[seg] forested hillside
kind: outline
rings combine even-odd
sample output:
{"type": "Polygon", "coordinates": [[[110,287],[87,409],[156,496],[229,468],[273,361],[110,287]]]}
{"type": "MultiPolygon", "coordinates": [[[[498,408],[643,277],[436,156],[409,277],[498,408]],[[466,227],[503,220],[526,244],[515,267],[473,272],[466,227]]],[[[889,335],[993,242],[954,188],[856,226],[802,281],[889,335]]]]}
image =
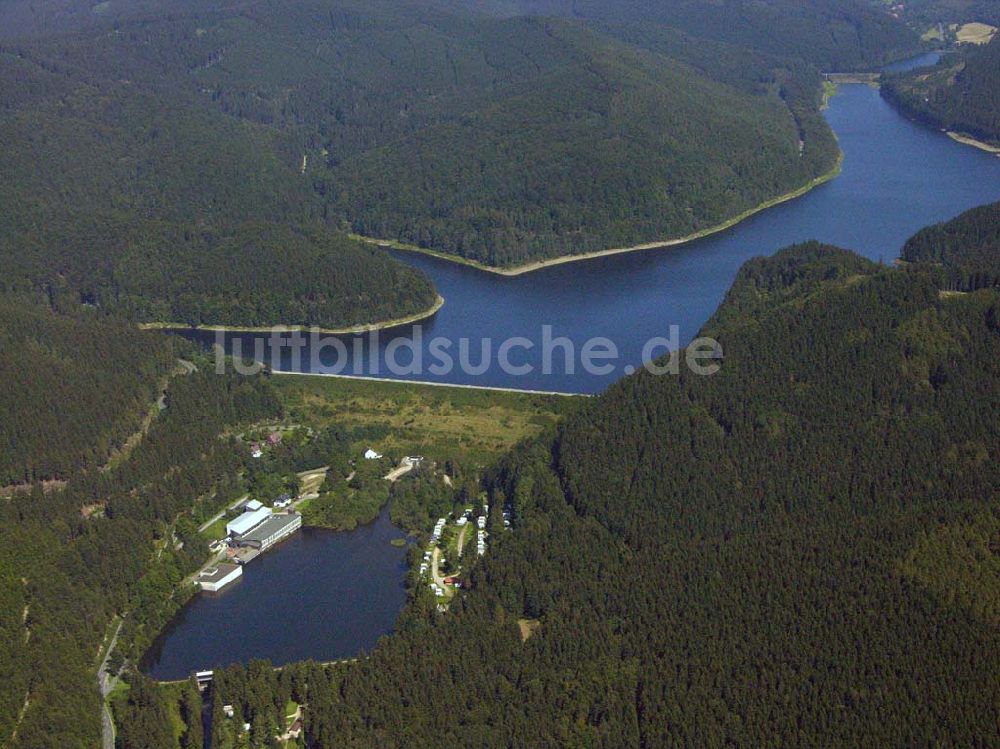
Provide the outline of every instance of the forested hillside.
{"type": "Polygon", "coordinates": [[[140,237],[128,246],[114,270],[111,307],[137,320],[175,322],[185,324],[222,324],[265,327],[279,322],[339,328],[375,321],[386,321],[426,310],[436,299],[435,289],[427,277],[388,257],[386,253],[321,228],[247,222],[221,233],[190,233],[173,226],[160,226],[161,235],[140,237]]]}
{"type": "MultiPolygon", "coordinates": [[[[699,38],[658,25],[602,26],[558,19],[496,18],[433,9],[429,0],[411,4],[333,0],[268,4],[243,2],[165,6],[153,1],[95,18],[66,10],[81,31],[7,39],[0,48],[4,75],[0,133],[23,147],[4,154],[3,255],[34,285],[52,284],[54,255],[75,292],[137,315],[170,315],[201,323],[285,317],[274,322],[354,323],[355,306],[336,307],[332,301],[356,290],[400,314],[430,306],[434,293],[420,275],[362,255],[328,231],[341,229],[419,244],[498,265],[678,237],[715,225],[829,172],[838,157],[835,142],[819,111],[817,72],[799,60],[699,38]],[[284,273],[270,281],[283,305],[255,304],[253,288],[201,273],[204,265],[252,269],[273,256],[288,260],[284,273]],[[186,303],[132,275],[134,255],[157,258],[169,277],[202,277],[197,299],[186,303]],[[255,230],[252,222],[281,224],[300,235],[293,249],[265,234],[252,249],[228,239],[255,230]],[[320,254],[335,261],[324,278],[307,272],[320,254]],[[303,310],[302,300],[326,296],[323,303],[303,310]]],[[[6,12],[21,19],[26,11],[14,2],[6,12]]]]}
{"type": "MultiPolygon", "coordinates": [[[[0,502],[0,710],[0,742],[6,747],[63,749],[100,746],[101,700],[96,678],[102,641],[117,629],[115,615],[127,611],[118,642],[118,657],[135,661],[192,591],[180,583],[204,561],[205,543],[196,526],[244,491],[237,475],[245,469],[246,452],[223,433],[237,424],[280,416],[280,406],[263,379],[247,380],[208,371],[179,375],[170,381],[165,410],[151,423],[148,433],[121,463],[108,472],[74,472],[67,486],[43,493],[39,487],[0,502]]],[[[34,410],[43,425],[63,409],[35,400],[9,413],[17,417],[34,410]]],[[[90,397],[101,392],[84,382],[75,394],[90,397]]],[[[68,414],[80,409],[60,398],[68,414]]]]}
{"type": "Polygon", "coordinates": [[[919,232],[905,244],[901,259],[913,263],[930,263],[942,266],[950,289],[961,291],[974,291],[978,289],[1000,286],[1000,203],[974,208],[951,221],[929,227],[919,232]]]}
{"type": "MultiPolygon", "coordinates": [[[[485,12],[505,14],[552,15],[607,22],[670,26],[706,39],[722,41],[765,52],[802,58],[826,70],[871,69],[916,50],[920,44],[917,36],[902,23],[889,15],[888,9],[864,0],[729,0],[722,2],[705,2],[701,0],[666,0],[659,2],[647,0],[474,0],[473,6],[485,12]]],[[[449,7],[468,6],[467,0],[436,0],[449,7]]]]}
{"type": "Polygon", "coordinates": [[[396,633],[356,666],[294,669],[287,679],[248,678],[241,670],[223,676],[218,698],[236,704],[247,720],[291,691],[308,704],[306,729],[312,747],[498,746],[992,746],[1000,742],[995,716],[1000,660],[996,547],[1000,467],[1000,295],[994,290],[942,297],[933,268],[885,269],[842,250],[811,244],[747,263],[706,332],[720,339],[726,356],[714,377],[638,375],[625,379],[568,420],[555,441],[527,444],[504,461],[487,482],[492,504],[510,503],[516,525],[472,571],[471,589],[442,616],[418,603],[407,610],[396,633]],[[535,621],[526,640],[517,620],[535,621]]]}
{"type": "MultiPolygon", "coordinates": [[[[606,21],[675,27],[706,39],[728,42],[762,51],[800,57],[827,69],[870,68],[915,50],[919,44],[917,36],[878,3],[861,0],[730,0],[711,3],[694,0],[605,0],[413,0],[391,4],[376,2],[366,4],[369,9],[390,9],[397,17],[434,8],[465,15],[522,16],[558,16],[583,20],[606,21]]],[[[0,5],[0,37],[38,36],[57,31],[79,30],[154,18],[163,14],[161,0],[135,0],[129,3],[93,3],[88,0],[51,0],[42,6],[29,0],[4,0],[0,5]]],[[[994,10],[992,0],[915,0],[906,4],[908,14],[948,21],[971,20],[989,21],[994,10]]],[[[171,5],[175,17],[199,12],[207,7],[193,0],[179,0],[171,5]]],[[[228,12],[247,8],[246,0],[228,0],[212,6],[228,12]]]]}
{"type": "Polygon", "coordinates": [[[953,55],[946,55],[936,68],[888,77],[884,80],[882,90],[885,96],[909,115],[925,124],[966,135],[993,145],[1000,145],[1000,35],[984,46],[965,45],[953,55]]]}
{"type": "MultiPolygon", "coordinates": [[[[423,274],[364,248],[325,227],[321,202],[300,169],[301,152],[290,153],[281,133],[227,116],[141,54],[151,51],[142,45],[109,61],[95,57],[109,41],[121,51],[129,45],[103,29],[93,37],[75,35],[12,43],[0,50],[0,139],[13,146],[0,152],[0,261],[4,265],[0,288],[41,290],[57,308],[68,309],[84,302],[140,320],[243,325],[304,324],[337,327],[400,317],[427,309],[435,300],[434,288],[423,274]]],[[[158,54],[169,61],[174,51],[164,47],[158,54]]]]}
{"type": "Polygon", "coordinates": [[[135,431],[160,394],[161,379],[174,364],[169,343],[160,336],[140,332],[127,325],[100,318],[92,309],[76,317],[59,315],[37,305],[0,301],[0,415],[0,487],[46,479],[64,479],[81,468],[98,466],[135,431]]]}
{"type": "Polygon", "coordinates": [[[994,24],[1000,24],[1000,5],[994,0],[908,0],[905,11],[907,18],[923,24],[979,22],[994,24]]]}
{"type": "Polygon", "coordinates": [[[828,172],[836,161],[837,149],[817,111],[818,80],[811,89],[807,71],[766,64],[744,50],[725,50],[736,64],[758,68],[757,90],[719,85],[677,53],[681,46],[650,33],[630,47],[572,24],[516,19],[496,23],[483,54],[508,68],[492,72],[505,78],[540,56],[551,59],[542,71],[517,76],[489,97],[440,123],[417,129],[395,145],[345,159],[332,174],[352,187],[339,195],[335,204],[358,233],[396,238],[497,265],[679,237],[714,225],[828,172]],[[379,196],[392,192],[394,201],[383,203],[379,196]]]}

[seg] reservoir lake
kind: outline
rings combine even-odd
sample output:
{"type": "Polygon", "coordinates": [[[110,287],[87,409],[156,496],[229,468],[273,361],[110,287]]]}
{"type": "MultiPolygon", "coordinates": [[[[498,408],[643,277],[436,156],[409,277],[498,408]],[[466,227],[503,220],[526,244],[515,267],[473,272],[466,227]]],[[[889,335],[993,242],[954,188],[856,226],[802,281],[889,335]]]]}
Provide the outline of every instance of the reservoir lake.
{"type": "MultiPolygon", "coordinates": [[[[410,374],[397,378],[561,392],[597,393],[641,363],[644,344],[653,337],[669,337],[670,326],[679,327],[678,346],[690,341],[718,306],[741,265],[751,257],[770,254],[793,243],[815,239],[856,251],[873,260],[892,263],[907,238],[924,226],[1000,198],[1000,157],[954,142],[944,134],[907,121],[868,85],[845,85],[831,101],[826,114],[845,155],[842,175],[803,196],[765,211],[724,232],[685,245],[574,262],[515,277],[500,276],[416,253],[395,252],[400,259],[427,272],[446,301],[442,310],[420,325],[422,357],[433,337],[472,340],[472,362],[478,362],[481,339],[488,338],[495,344],[519,335],[536,343],[532,350],[519,350],[515,363],[534,365],[532,374],[513,375],[494,365],[478,376],[456,370],[446,375],[410,374]],[[540,346],[543,325],[580,348],[590,338],[603,337],[614,343],[620,355],[615,370],[604,374],[559,370],[542,374],[540,346]]],[[[180,679],[199,669],[264,657],[277,664],[309,658],[324,660],[352,657],[390,631],[404,600],[405,550],[389,543],[403,534],[392,526],[385,511],[375,523],[345,534],[307,529],[247,566],[242,580],[217,596],[198,595],[163,633],[143,661],[144,671],[160,679],[180,679]]],[[[361,337],[360,347],[382,354],[393,337],[414,335],[414,325],[361,337]]],[[[226,334],[221,341],[227,350],[254,351],[254,334],[226,334]]],[[[322,357],[315,364],[306,350],[299,371],[321,371],[331,363],[322,357]]],[[[216,343],[216,334],[199,332],[183,334],[207,344],[216,343]]],[[[292,369],[292,359],[285,357],[279,368],[292,369]]],[[[361,373],[393,377],[383,369],[361,373]]],[[[933,64],[934,55],[918,61],[933,64]]]]}
{"type": "MultiPolygon", "coordinates": [[[[843,85],[825,113],[845,154],[842,174],[804,196],[763,211],[727,231],[683,245],[577,261],[514,277],[501,276],[414,252],[392,251],[402,260],[427,272],[446,301],[441,311],[420,325],[422,371],[396,375],[386,370],[385,348],[396,336],[414,337],[415,325],[386,330],[374,336],[378,367],[370,367],[371,335],[356,337],[365,354],[358,369],[353,358],[343,373],[460,384],[575,393],[598,393],[644,361],[643,346],[653,337],[670,338],[670,326],[677,326],[676,345],[687,345],[718,306],[741,265],[753,256],[768,255],[788,245],[813,239],[854,250],[871,259],[891,264],[909,236],[928,224],[948,219],[970,208],[1000,199],[1000,158],[953,141],[944,134],[906,120],[872,86],[843,85]],[[550,326],[550,338],[569,338],[579,352],[586,340],[601,336],[612,342],[619,353],[614,370],[597,375],[583,371],[577,356],[575,371],[567,371],[559,351],[550,374],[542,373],[543,326],[550,326]],[[470,363],[479,364],[484,338],[492,345],[492,365],[482,374],[469,374],[457,366],[447,374],[430,373],[428,343],[438,336],[454,342],[453,354],[463,338],[469,339],[470,363]],[[531,350],[515,349],[509,358],[514,365],[533,367],[529,374],[511,374],[497,365],[496,351],[501,341],[521,336],[535,344],[531,350]]],[[[267,360],[277,369],[325,372],[338,362],[337,352],[329,349],[316,358],[307,345],[297,363],[285,351],[278,361],[267,360]]],[[[252,355],[258,334],[217,334],[227,350],[252,355]]],[[[207,345],[218,341],[214,332],[185,333],[207,345]]],[[[399,349],[395,360],[405,366],[413,364],[409,349],[399,349]]],[[[353,353],[355,336],[341,337],[345,348],[353,353]]]]}

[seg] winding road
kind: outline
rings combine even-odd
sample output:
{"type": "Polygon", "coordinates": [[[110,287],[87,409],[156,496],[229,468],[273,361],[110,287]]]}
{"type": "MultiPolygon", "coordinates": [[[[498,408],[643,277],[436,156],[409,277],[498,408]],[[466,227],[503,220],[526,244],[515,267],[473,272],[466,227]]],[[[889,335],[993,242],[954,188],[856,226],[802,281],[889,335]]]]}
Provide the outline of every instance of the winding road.
{"type": "Polygon", "coordinates": [[[118,637],[124,621],[120,619],[98,669],[97,676],[98,686],[101,694],[102,702],[102,749],[115,749],[115,729],[107,699],[118,680],[117,675],[113,676],[107,673],[107,667],[110,656],[116,646],[118,637]]]}

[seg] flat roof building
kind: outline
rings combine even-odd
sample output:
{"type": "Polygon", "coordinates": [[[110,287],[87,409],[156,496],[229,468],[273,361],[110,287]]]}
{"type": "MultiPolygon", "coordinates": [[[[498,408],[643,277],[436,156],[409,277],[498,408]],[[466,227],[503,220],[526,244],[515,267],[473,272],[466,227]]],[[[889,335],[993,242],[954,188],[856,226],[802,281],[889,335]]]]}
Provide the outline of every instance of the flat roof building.
{"type": "Polygon", "coordinates": [[[232,536],[238,540],[241,537],[269,518],[274,513],[269,507],[260,507],[255,510],[245,512],[241,515],[233,520],[228,522],[226,526],[227,535],[232,536]]]}
{"type": "Polygon", "coordinates": [[[200,588],[205,591],[213,592],[217,592],[232,582],[239,578],[242,574],[242,567],[238,565],[226,563],[221,563],[215,566],[207,568],[201,571],[198,576],[198,583],[200,588]]]}
{"type": "Polygon", "coordinates": [[[254,548],[264,551],[293,533],[302,526],[302,516],[296,513],[283,514],[271,515],[251,530],[241,535],[238,540],[240,545],[254,548]]]}

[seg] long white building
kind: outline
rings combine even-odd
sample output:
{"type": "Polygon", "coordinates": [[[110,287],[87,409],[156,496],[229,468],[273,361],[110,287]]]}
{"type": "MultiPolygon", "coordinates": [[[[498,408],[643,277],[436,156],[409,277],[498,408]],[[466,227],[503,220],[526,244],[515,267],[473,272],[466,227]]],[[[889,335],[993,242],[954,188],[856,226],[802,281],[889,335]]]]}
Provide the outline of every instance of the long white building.
{"type": "Polygon", "coordinates": [[[227,523],[226,530],[228,535],[238,540],[243,536],[272,516],[273,512],[272,508],[259,506],[256,509],[247,511],[227,523]]]}
{"type": "Polygon", "coordinates": [[[269,515],[265,520],[240,536],[238,540],[239,545],[258,549],[262,552],[290,535],[300,528],[302,524],[302,515],[295,513],[269,515]]]}

